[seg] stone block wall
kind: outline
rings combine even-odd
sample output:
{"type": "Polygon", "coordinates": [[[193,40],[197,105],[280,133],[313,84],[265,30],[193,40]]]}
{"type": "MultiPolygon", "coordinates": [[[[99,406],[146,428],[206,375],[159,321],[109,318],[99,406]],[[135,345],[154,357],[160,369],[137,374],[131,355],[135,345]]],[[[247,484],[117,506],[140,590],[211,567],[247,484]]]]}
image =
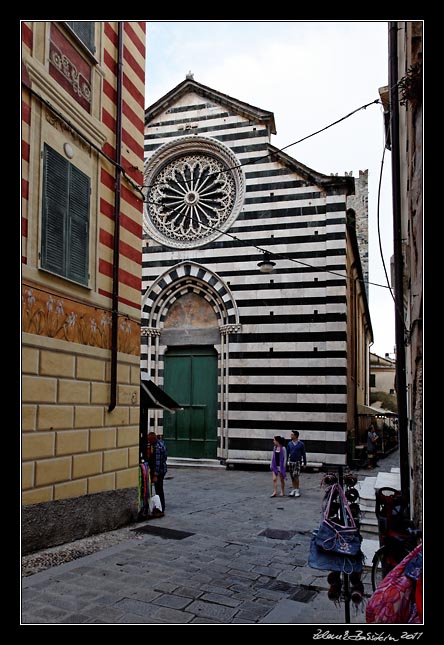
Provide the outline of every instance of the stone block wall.
{"type": "Polygon", "coordinates": [[[119,354],[117,407],[108,413],[110,384],[110,351],[24,333],[22,346],[22,518],[22,549],[26,552],[80,538],[88,534],[116,528],[136,518],[138,497],[139,391],[140,376],[138,356],[119,354]],[[66,526],[61,530],[60,525],[61,508],[66,510],[66,526]]]}

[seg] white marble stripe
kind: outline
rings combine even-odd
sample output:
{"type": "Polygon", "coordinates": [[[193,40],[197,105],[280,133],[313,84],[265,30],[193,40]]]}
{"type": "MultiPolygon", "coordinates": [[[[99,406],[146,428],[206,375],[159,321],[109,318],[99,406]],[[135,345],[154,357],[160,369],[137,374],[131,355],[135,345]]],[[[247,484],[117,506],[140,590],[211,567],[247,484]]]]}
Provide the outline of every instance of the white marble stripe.
{"type": "Polygon", "coordinates": [[[248,377],[229,374],[229,381],[231,385],[263,385],[284,386],[309,385],[320,386],[330,385],[347,386],[347,379],[346,375],[318,375],[314,376],[302,375],[281,375],[277,376],[261,375],[248,375],[248,377]]]}
{"type": "MultiPolygon", "coordinates": [[[[300,202],[305,201],[309,204],[313,204],[315,202],[319,203],[319,200],[325,201],[325,197],[317,186],[305,186],[289,188],[281,188],[277,185],[276,187],[271,189],[269,187],[258,190],[250,190],[244,195],[247,199],[252,198],[269,197],[271,192],[276,197],[287,195],[296,195],[310,193],[315,193],[314,197],[311,195],[306,198],[306,200],[295,200],[300,202]]],[[[248,186],[254,186],[257,184],[248,182],[248,186]]],[[[260,178],[263,180],[256,185],[264,184],[264,178],[260,178]]],[[[268,183],[268,178],[265,178],[267,185],[268,183]]]]}
{"type": "MultiPolygon", "coordinates": [[[[208,113],[204,113],[203,110],[192,110],[186,112],[186,116],[182,116],[184,113],[162,115],[161,120],[156,120],[156,125],[148,127],[145,134],[145,143],[151,143],[159,140],[153,136],[160,133],[166,133],[179,132],[177,137],[196,132],[211,125],[214,132],[212,136],[222,134],[246,133],[251,132],[253,127],[248,120],[244,120],[238,115],[234,115],[215,117],[208,113]],[[235,124],[238,127],[232,128],[228,127],[217,129],[221,126],[227,126],[235,124]],[[187,120],[184,124],[184,118],[187,120]]],[[[200,132],[201,136],[205,136],[206,132],[200,132]]]]}
{"type": "Polygon", "coordinates": [[[241,358],[243,359],[230,358],[230,369],[241,368],[251,369],[256,368],[259,370],[265,367],[274,368],[306,368],[337,367],[343,368],[347,366],[347,361],[346,357],[342,358],[323,358],[315,359],[317,353],[313,351],[313,358],[309,359],[306,357],[299,359],[289,357],[273,359],[271,354],[262,358],[241,358]]]}
{"type": "Polygon", "coordinates": [[[328,394],[276,393],[265,393],[261,392],[256,394],[252,392],[244,393],[230,392],[230,401],[239,403],[244,402],[248,402],[248,404],[268,402],[273,403],[304,403],[315,404],[319,403],[324,404],[342,404],[346,403],[346,394],[328,394]]]}
{"type": "MultiPolygon", "coordinates": [[[[283,298],[302,297],[324,297],[328,288],[328,295],[343,295],[344,287],[336,285],[332,287],[327,283],[341,277],[331,273],[313,271],[305,273],[297,270],[292,266],[292,271],[280,274],[263,274],[257,270],[251,274],[232,275],[228,277],[229,285],[237,298],[242,299],[259,297],[270,298],[278,296],[283,298]],[[236,285],[246,285],[251,286],[251,290],[236,290],[236,285]],[[269,286],[271,280],[274,287],[257,289],[258,286],[264,285],[269,286]],[[313,282],[313,288],[306,285],[313,282]],[[314,277],[319,277],[315,284],[314,277]],[[337,290],[335,294],[332,290],[337,290]]],[[[282,265],[279,259],[279,268],[289,268],[282,265]]],[[[146,280],[145,283],[151,285],[151,280],[146,280]]]]}
{"type": "MultiPolygon", "coordinates": [[[[300,430],[300,438],[302,441],[306,440],[329,441],[340,442],[346,440],[346,432],[334,431],[326,431],[300,430]]],[[[271,428],[268,430],[261,429],[257,430],[252,429],[247,432],[250,439],[272,439],[277,434],[276,429],[271,428]]],[[[230,438],[245,438],[245,429],[237,429],[230,426],[229,433],[230,438]]],[[[284,437],[290,439],[290,431],[282,433],[284,437]]]]}
{"type": "MultiPolygon", "coordinates": [[[[314,341],[301,342],[289,342],[271,341],[268,343],[265,341],[254,343],[249,342],[245,343],[238,343],[233,341],[230,345],[230,352],[261,352],[268,351],[269,347],[273,347],[273,352],[310,352],[314,355],[313,348],[314,341]]],[[[344,351],[345,349],[344,341],[332,341],[327,343],[327,341],[316,341],[316,347],[318,348],[318,352],[325,351],[344,351]]]]}
{"type": "MultiPolygon", "coordinates": [[[[246,213],[253,211],[270,211],[286,209],[298,209],[317,206],[321,207],[325,205],[325,198],[314,198],[306,200],[288,200],[264,202],[244,203],[242,211],[246,213]]],[[[336,213],[338,217],[345,214],[345,206],[343,211],[337,211],[336,213]]],[[[302,215],[294,215],[299,221],[299,217],[310,217],[306,214],[302,215]]],[[[264,223],[270,223],[270,218],[264,218],[264,223]]],[[[246,195],[247,199],[250,195],[246,195]]]]}
{"type": "Polygon", "coordinates": [[[266,315],[270,309],[274,315],[306,315],[321,316],[327,314],[339,314],[346,313],[347,309],[346,304],[338,303],[330,303],[325,305],[318,303],[307,305],[294,304],[282,305],[277,305],[274,303],[267,303],[267,299],[260,293],[256,295],[250,294],[251,299],[258,298],[261,304],[251,307],[239,305],[239,309],[244,316],[259,315],[266,315]],[[315,309],[318,313],[314,314],[315,309]]]}
{"type": "Polygon", "coordinates": [[[253,228],[259,225],[273,225],[273,241],[280,238],[286,239],[298,235],[302,236],[315,235],[314,231],[318,231],[318,235],[328,235],[328,234],[345,232],[345,223],[336,223],[325,226],[325,215],[321,216],[301,216],[287,215],[280,217],[273,217],[273,219],[265,218],[261,220],[255,217],[250,219],[237,219],[230,231],[235,227],[235,234],[242,233],[244,229],[249,230],[251,234],[264,233],[264,231],[255,231],[253,228]],[[311,225],[301,227],[300,224],[305,222],[311,225]]]}
{"type": "MultiPolygon", "coordinates": [[[[194,135],[202,137],[206,137],[210,136],[215,139],[219,139],[226,146],[233,149],[241,147],[256,146],[261,145],[262,149],[255,149],[253,152],[255,157],[268,154],[266,148],[269,142],[268,136],[242,137],[238,139],[231,139],[227,141],[221,140],[224,135],[233,135],[233,129],[220,130],[209,133],[205,131],[199,131],[199,127],[192,127],[186,130],[178,130],[177,126],[169,125],[162,129],[162,134],[166,136],[166,133],[173,134],[173,136],[152,137],[154,138],[145,137],[144,142],[144,147],[156,146],[156,148],[144,151],[147,159],[162,145],[183,137],[184,136],[194,135]]],[[[241,157],[249,153],[242,152],[237,154],[241,157]]],[[[247,133],[252,130],[244,129],[241,131],[247,133]]]]}
{"type": "Polygon", "coordinates": [[[325,412],[320,412],[312,411],[308,413],[305,411],[300,412],[296,411],[285,412],[271,411],[257,411],[249,409],[246,402],[245,412],[238,410],[229,410],[229,419],[230,425],[236,425],[236,421],[255,421],[268,422],[279,421],[294,422],[298,421],[302,422],[319,423],[346,423],[347,419],[347,413],[325,412]]]}
{"type": "Polygon", "coordinates": [[[262,334],[271,333],[275,334],[304,333],[310,333],[315,332],[319,333],[332,332],[343,332],[346,328],[346,321],[313,323],[305,322],[292,323],[290,322],[278,324],[272,322],[268,323],[263,322],[259,323],[244,323],[242,320],[242,312],[240,309],[240,321],[242,325],[242,335],[262,333],[262,334]]]}
{"type": "MultiPolygon", "coordinates": [[[[211,268],[215,273],[226,270],[233,270],[235,266],[244,271],[249,268],[253,275],[259,275],[258,262],[261,257],[261,251],[255,246],[246,245],[238,248],[190,249],[187,253],[188,259],[202,263],[208,258],[218,259],[217,263],[212,263],[211,268]],[[248,255],[256,256],[254,260],[244,260],[248,255]]],[[[329,249],[318,245],[313,248],[308,249],[306,244],[282,245],[275,246],[270,244],[261,242],[258,248],[263,248],[277,255],[287,256],[291,253],[309,250],[313,253],[320,251],[325,251],[325,257],[310,256],[288,260],[275,256],[274,261],[279,261],[279,269],[317,268],[324,274],[326,270],[326,264],[341,264],[344,260],[344,255],[329,255],[329,249]]],[[[150,254],[150,262],[154,264],[165,256],[160,252],[150,254]]],[[[336,274],[342,270],[337,269],[334,274],[328,273],[326,279],[340,278],[336,274]]],[[[334,248],[340,251],[346,247],[339,240],[334,248]]],[[[250,237],[248,241],[254,244],[255,240],[250,237]]],[[[269,279],[274,279],[271,273],[269,279]]],[[[268,279],[262,276],[262,281],[268,279]]]]}
{"type": "MultiPolygon", "coordinates": [[[[271,448],[269,452],[264,451],[244,450],[237,450],[229,449],[228,454],[227,461],[234,460],[240,460],[244,461],[253,460],[262,461],[267,464],[271,459],[271,448]]],[[[316,464],[345,465],[346,461],[346,454],[334,454],[307,452],[307,462],[316,464]]]]}

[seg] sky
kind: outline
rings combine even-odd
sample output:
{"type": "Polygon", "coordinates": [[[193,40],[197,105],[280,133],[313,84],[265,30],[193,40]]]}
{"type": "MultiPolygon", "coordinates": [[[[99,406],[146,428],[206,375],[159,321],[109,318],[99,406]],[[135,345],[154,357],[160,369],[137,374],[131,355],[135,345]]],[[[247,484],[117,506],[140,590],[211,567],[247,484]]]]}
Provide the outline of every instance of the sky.
{"type": "Polygon", "coordinates": [[[386,273],[390,276],[390,259],[393,254],[393,229],[391,191],[391,153],[384,149],[384,127],[382,105],[373,104],[364,109],[357,109],[379,98],[379,88],[388,85],[388,23],[384,21],[161,21],[147,22],[146,107],[151,105],[184,80],[190,71],[197,82],[274,114],[277,134],[271,136],[270,143],[310,168],[326,175],[352,173],[357,179],[360,170],[369,170],[369,303],[374,340],[370,352],[383,356],[388,352],[393,359],[395,347],[394,304],[387,282],[386,273]],[[326,130],[295,145],[290,145],[349,115],[356,110],[355,114],[326,130]]]}

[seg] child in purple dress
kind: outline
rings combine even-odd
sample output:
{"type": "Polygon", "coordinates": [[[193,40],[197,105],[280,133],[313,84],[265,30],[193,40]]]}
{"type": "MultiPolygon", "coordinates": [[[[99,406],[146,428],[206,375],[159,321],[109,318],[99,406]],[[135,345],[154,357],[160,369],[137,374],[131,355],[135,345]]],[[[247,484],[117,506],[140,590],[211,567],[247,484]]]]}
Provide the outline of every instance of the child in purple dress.
{"type": "Polygon", "coordinates": [[[285,490],[286,468],[287,459],[285,443],[285,439],[280,436],[275,436],[273,440],[273,451],[271,460],[270,469],[272,471],[273,485],[273,492],[271,497],[277,497],[277,482],[279,477],[281,491],[280,496],[285,496],[285,490]]]}

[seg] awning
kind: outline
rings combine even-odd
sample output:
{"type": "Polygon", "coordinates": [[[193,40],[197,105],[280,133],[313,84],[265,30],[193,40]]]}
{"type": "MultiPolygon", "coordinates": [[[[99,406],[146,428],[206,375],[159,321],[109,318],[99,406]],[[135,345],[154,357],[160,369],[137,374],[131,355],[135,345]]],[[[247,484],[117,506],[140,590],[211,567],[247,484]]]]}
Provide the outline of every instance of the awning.
{"type": "Polygon", "coordinates": [[[398,417],[397,413],[381,408],[369,406],[358,404],[357,407],[358,415],[369,416],[383,416],[398,417]]]}
{"type": "Polygon", "coordinates": [[[163,409],[174,413],[177,410],[184,409],[170,397],[151,380],[147,379],[144,379],[142,374],[140,394],[141,407],[147,409],[163,409]]]}

